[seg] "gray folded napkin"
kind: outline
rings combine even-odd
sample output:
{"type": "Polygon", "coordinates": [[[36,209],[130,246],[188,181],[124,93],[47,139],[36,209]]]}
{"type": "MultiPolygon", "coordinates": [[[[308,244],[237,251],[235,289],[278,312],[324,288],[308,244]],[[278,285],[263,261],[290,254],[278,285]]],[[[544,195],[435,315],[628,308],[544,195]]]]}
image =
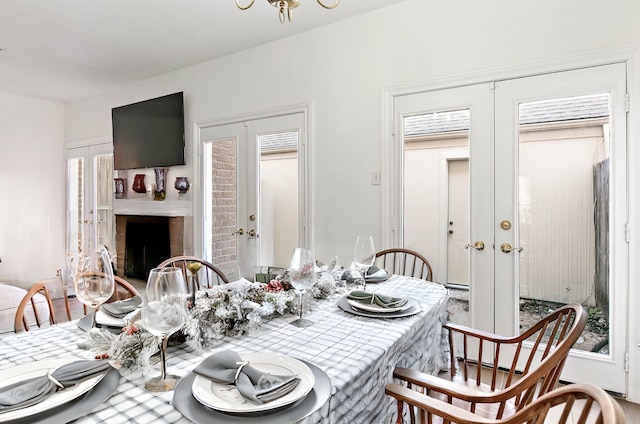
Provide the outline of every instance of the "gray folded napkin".
{"type": "Polygon", "coordinates": [[[385,270],[373,265],[368,267],[365,273],[364,277],[366,281],[376,281],[380,280],[383,281],[389,277],[389,273],[385,270]]]}
{"type": "Polygon", "coordinates": [[[142,300],[140,296],[134,296],[130,298],[120,301],[104,304],[101,306],[101,310],[107,314],[116,318],[122,318],[131,312],[137,309],[142,304],[142,300]]]}
{"type": "Polygon", "coordinates": [[[354,290],[347,295],[347,298],[353,300],[363,303],[368,304],[375,304],[384,308],[390,308],[401,307],[407,303],[407,299],[403,298],[387,296],[358,290],[354,290]]]}
{"type": "Polygon", "coordinates": [[[56,391],[72,386],[108,370],[110,366],[108,360],[79,360],[59,367],[47,375],[36,377],[26,380],[17,382],[7,386],[0,388],[0,414],[11,411],[28,407],[37,404],[56,391]]]}
{"type": "Polygon", "coordinates": [[[260,404],[276,399],[292,391],[301,380],[295,375],[275,375],[263,372],[253,367],[246,362],[235,352],[226,350],[212,354],[198,365],[192,372],[222,384],[234,384],[240,393],[246,398],[260,404]]]}

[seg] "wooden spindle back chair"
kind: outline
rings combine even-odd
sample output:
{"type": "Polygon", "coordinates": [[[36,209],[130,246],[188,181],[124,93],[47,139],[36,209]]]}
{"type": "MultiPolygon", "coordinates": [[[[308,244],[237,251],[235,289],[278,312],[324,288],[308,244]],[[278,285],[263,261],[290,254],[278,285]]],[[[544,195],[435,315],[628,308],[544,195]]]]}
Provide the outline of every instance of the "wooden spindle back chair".
{"type": "Polygon", "coordinates": [[[189,278],[192,274],[194,276],[196,284],[198,288],[210,288],[214,285],[218,285],[225,284],[229,282],[226,276],[219,268],[207,261],[193,256],[183,256],[185,255],[169,258],[158,265],[159,268],[166,267],[179,267],[183,272],[185,281],[188,285],[189,278]],[[196,270],[197,267],[199,269],[194,273],[190,270],[196,270]]]}
{"type": "MultiPolygon", "coordinates": [[[[399,415],[405,411],[404,405],[417,409],[419,422],[447,422],[467,424],[539,424],[543,423],[572,424],[621,424],[626,423],[625,416],[618,402],[597,386],[589,384],[572,384],[555,389],[538,398],[511,416],[496,420],[483,417],[445,402],[396,384],[388,384],[385,390],[387,394],[394,397],[398,402],[399,415]]],[[[399,418],[398,423],[403,422],[399,418]]]]}
{"type": "Polygon", "coordinates": [[[432,281],[433,275],[432,268],[429,262],[424,256],[417,252],[409,249],[399,248],[393,248],[380,251],[376,253],[375,265],[382,269],[384,269],[393,274],[408,276],[423,279],[428,281],[432,281]]]}
{"type": "Polygon", "coordinates": [[[533,401],[537,396],[541,396],[555,388],[570,350],[583,331],[586,324],[587,315],[581,305],[573,304],[560,307],[517,336],[507,337],[493,334],[450,323],[443,325],[448,329],[451,358],[451,368],[448,379],[428,375],[412,369],[395,368],[394,377],[406,382],[409,387],[421,388],[427,395],[439,398],[458,406],[463,406],[471,412],[485,417],[497,419],[511,415],[533,401]],[[462,335],[462,351],[456,351],[455,334],[462,335]],[[493,352],[487,359],[485,352],[493,352]]]}
{"type": "Polygon", "coordinates": [[[47,288],[44,283],[36,283],[30,288],[21,301],[17,308],[14,323],[14,330],[16,333],[23,329],[29,332],[29,323],[25,316],[27,305],[30,303],[35,321],[38,327],[41,327],[43,322],[39,315],[35,297],[39,293],[44,297],[46,305],[49,311],[48,321],[52,325],[56,324],[53,305],[47,288]]]}

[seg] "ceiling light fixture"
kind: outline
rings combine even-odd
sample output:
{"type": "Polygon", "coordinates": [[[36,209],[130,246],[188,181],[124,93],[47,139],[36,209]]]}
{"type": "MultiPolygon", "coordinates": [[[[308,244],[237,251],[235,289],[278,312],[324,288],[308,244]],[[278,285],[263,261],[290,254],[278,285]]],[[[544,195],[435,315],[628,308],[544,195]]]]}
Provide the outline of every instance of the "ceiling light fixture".
{"type": "MultiPolygon", "coordinates": [[[[285,20],[285,15],[291,23],[292,17],[293,9],[299,6],[300,0],[266,0],[273,6],[279,8],[279,17],[282,24],[285,20]]],[[[239,0],[235,0],[237,7],[242,10],[247,10],[254,4],[255,0],[251,0],[249,4],[245,6],[240,5],[239,0]]],[[[340,0],[335,0],[335,4],[331,6],[324,5],[321,0],[317,0],[318,4],[327,9],[333,9],[338,6],[340,0]]]]}

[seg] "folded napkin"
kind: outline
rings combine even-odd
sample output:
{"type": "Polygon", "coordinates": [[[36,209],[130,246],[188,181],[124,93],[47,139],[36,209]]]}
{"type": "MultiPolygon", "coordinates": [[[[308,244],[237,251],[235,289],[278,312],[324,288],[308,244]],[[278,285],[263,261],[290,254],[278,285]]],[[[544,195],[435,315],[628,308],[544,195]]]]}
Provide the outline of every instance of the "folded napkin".
{"type": "Polygon", "coordinates": [[[292,391],[301,380],[295,375],[274,375],[260,371],[241,359],[237,353],[227,350],[212,354],[198,365],[192,372],[222,384],[234,384],[240,393],[246,398],[260,404],[276,399],[292,391]]]}
{"type": "Polygon", "coordinates": [[[347,295],[347,298],[353,300],[363,303],[376,304],[381,307],[386,308],[390,308],[401,307],[407,303],[407,299],[403,298],[387,296],[363,291],[354,290],[347,295]]]}
{"type": "Polygon", "coordinates": [[[107,314],[113,317],[118,318],[122,318],[131,312],[137,309],[142,304],[142,300],[140,296],[134,296],[130,298],[120,301],[104,304],[101,306],[101,310],[107,314]]]}
{"type": "Polygon", "coordinates": [[[0,414],[34,405],[40,402],[53,393],[57,391],[74,385],[108,370],[109,364],[107,360],[79,360],[59,367],[47,375],[32,378],[27,380],[19,381],[10,385],[0,388],[0,414]]]}
{"type": "Polygon", "coordinates": [[[378,268],[378,267],[374,265],[369,267],[368,268],[365,273],[365,279],[370,280],[368,279],[375,280],[382,279],[386,279],[389,275],[387,271],[383,269],[378,268]]]}

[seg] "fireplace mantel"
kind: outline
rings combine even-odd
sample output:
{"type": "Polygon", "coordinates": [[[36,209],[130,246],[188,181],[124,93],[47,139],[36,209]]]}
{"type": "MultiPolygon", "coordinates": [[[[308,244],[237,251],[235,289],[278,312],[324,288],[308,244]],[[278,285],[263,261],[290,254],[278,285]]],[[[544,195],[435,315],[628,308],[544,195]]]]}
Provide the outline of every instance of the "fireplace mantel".
{"type": "Polygon", "coordinates": [[[192,202],[189,200],[172,200],[156,201],[147,198],[141,199],[113,199],[113,212],[117,215],[139,215],[162,216],[176,217],[177,216],[192,216],[192,202]]]}

